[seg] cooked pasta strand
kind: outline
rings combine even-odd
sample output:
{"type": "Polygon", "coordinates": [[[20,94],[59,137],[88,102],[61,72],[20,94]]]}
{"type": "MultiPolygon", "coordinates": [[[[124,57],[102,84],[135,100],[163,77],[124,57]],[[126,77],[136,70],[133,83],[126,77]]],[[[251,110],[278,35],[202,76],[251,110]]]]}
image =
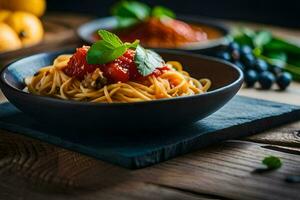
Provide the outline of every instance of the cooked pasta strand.
{"type": "Polygon", "coordinates": [[[211,86],[211,81],[208,79],[203,79],[197,80],[189,76],[187,72],[183,71],[182,65],[176,61],[166,62],[170,69],[164,72],[159,76],[152,75],[145,77],[143,81],[135,81],[137,82],[130,81],[126,83],[120,83],[120,82],[107,85],[99,89],[95,88],[88,88],[80,81],[74,78],[68,76],[64,73],[63,69],[67,64],[71,56],[69,55],[61,55],[55,59],[53,65],[45,67],[40,69],[39,72],[32,77],[27,77],[25,80],[28,92],[40,95],[44,95],[62,99],[71,100],[95,102],[105,102],[109,103],[120,102],[127,102],[148,101],[157,99],[191,95],[205,93],[211,86]]]}

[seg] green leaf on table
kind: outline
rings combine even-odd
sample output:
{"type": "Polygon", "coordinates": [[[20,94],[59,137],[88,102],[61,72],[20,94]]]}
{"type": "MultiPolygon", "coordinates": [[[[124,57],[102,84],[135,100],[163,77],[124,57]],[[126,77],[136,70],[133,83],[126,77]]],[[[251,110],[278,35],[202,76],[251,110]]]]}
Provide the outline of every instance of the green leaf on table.
{"type": "Polygon", "coordinates": [[[166,17],[174,18],[176,17],[175,13],[171,10],[165,7],[161,6],[155,6],[152,10],[151,16],[159,18],[166,17]]]}
{"type": "Polygon", "coordinates": [[[254,36],[253,41],[253,45],[258,48],[262,48],[263,46],[267,44],[272,40],[272,36],[271,32],[267,31],[261,31],[259,32],[254,36]]]}
{"type": "Polygon", "coordinates": [[[267,156],[269,157],[265,157],[262,161],[262,165],[263,164],[270,170],[272,170],[280,168],[282,166],[282,162],[281,161],[278,157],[272,156],[267,156]]]}
{"type": "Polygon", "coordinates": [[[151,50],[145,49],[139,45],[138,45],[136,49],[136,52],[134,60],[136,65],[139,72],[142,76],[146,76],[151,74],[157,68],[163,67],[165,64],[164,60],[162,59],[160,55],[151,50]]]}
{"type": "Polygon", "coordinates": [[[113,6],[111,11],[112,13],[112,15],[124,18],[130,18],[137,19],[141,21],[142,21],[150,16],[151,8],[147,5],[143,3],[136,1],[128,1],[124,0],[119,2],[113,6]]]}
{"type": "Polygon", "coordinates": [[[274,52],[270,52],[266,53],[266,56],[269,58],[279,60],[284,62],[288,62],[287,61],[288,58],[286,53],[284,52],[280,52],[272,51],[274,52]]]}
{"type": "Polygon", "coordinates": [[[300,46],[296,45],[282,39],[277,38],[273,38],[269,43],[264,46],[264,50],[265,49],[269,51],[283,51],[288,54],[297,54],[299,57],[300,53],[300,46]]]}
{"type": "Polygon", "coordinates": [[[248,45],[253,47],[253,40],[255,36],[255,32],[253,30],[246,28],[239,28],[241,27],[233,29],[232,34],[234,38],[235,42],[239,43],[241,45],[248,45]]]}
{"type": "Polygon", "coordinates": [[[300,58],[296,59],[290,59],[289,57],[288,62],[288,63],[297,67],[299,67],[299,71],[300,69],[300,58]]]}

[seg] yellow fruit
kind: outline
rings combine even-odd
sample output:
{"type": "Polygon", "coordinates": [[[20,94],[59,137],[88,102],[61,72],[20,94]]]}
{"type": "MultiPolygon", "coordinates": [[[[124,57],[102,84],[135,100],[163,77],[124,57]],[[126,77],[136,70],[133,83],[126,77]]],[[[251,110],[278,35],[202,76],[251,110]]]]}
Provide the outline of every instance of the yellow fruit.
{"type": "Polygon", "coordinates": [[[11,11],[7,10],[0,10],[0,22],[4,21],[11,13],[11,11]]]}
{"type": "Polygon", "coordinates": [[[15,11],[23,11],[31,13],[39,17],[43,15],[46,9],[46,0],[0,0],[0,7],[4,8],[2,9],[7,9],[15,11]]]}
{"type": "Polygon", "coordinates": [[[14,30],[6,24],[1,22],[0,23],[0,52],[1,52],[18,49],[19,47],[20,49],[22,45],[20,40],[14,30]]]}
{"type": "Polygon", "coordinates": [[[5,21],[5,23],[6,23],[16,32],[20,39],[23,45],[23,46],[27,46],[35,44],[41,41],[43,37],[44,32],[41,21],[34,15],[26,12],[18,11],[9,15],[5,21]]]}

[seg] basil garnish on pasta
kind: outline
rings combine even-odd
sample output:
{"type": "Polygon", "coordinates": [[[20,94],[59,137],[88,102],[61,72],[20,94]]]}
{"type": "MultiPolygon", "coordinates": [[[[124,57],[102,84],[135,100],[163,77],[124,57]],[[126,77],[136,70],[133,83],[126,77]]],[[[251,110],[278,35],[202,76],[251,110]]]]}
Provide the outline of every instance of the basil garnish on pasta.
{"type": "Polygon", "coordinates": [[[108,63],[118,58],[124,54],[129,48],[135,49],[139,43],[138,39],[135,42],[131,43],[124,43],[120,40],[118,36],[105,30],[99,30],[98,33],[102,39],[93,44],[90,48],[87,55],[87,62],[90,64],[103,64],[108,63]]]}
{"type": "Polygon", "coordinates": [[[134,60],[137,68],[139,72],[142,76],[146,76],[149,75],[157,68],[163,67],[165,64],[164,60],[158,54],[151,50],[145,49],[142,46],[138,45],[136,49],[136,52],[134,60]]]}
{"type": "Polygon", "coordinates": [[[144,48],[139,44],[139,39],[132,43],[123,43],[118,36],[110,32],[103,30],[99,30],[98,33],[101,36],[102,40],[100,40],[91,46],[87,54],[87,62],[90,64],[105,64],[110,62],[120,57],[129,49],[136,49],[134,61],[139,73],[143,76],[149,75],[157,68],[163,67],[165,64],[164,60],[158,54],[153,51],[144,48]]]}

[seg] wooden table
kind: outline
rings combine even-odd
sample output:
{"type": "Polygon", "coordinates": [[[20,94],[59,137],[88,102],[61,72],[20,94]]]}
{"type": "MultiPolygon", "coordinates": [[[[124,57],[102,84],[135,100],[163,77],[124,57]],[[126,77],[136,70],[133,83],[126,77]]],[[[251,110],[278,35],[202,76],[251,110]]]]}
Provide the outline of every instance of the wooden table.
{"type": "MultiPolygon", "coordinates": [[[[123,199],[224,199],[228,200],[235,199],[289,199],[293,200],[300,199],[300,183],[288,183],[284,180],[290,175],[300,175],[300,121],[250,137],[226,142],[176,158],[154,166],[138,170],[128,170],[73,152],[22,136],[0,130],[0,200],[35,200],[39,199],[50,200],[70,199],[74,200],[123,199]],[[267,155],[274,155],[280,157],[284,165],[279,169],[271,172],[260,174],[252,172],[261,165],[261,160],[267,155]]],[[[287,92],[263,91],[252,89],[242,89],[239,94],[243,95],[300,105],[300,84],[294,82],[287,92]]],[[[87,18],[77,17],[69,17],[49,16],[45,19],[55,17],[74,27],[82,22],[87,18]]],[[[270,29],[285,36],[295,35],[300,36],[299,31],[294,31],[275,28],[270,29]]],[[[79,43],[72,31],[67,31],[65,37],[69,39],[71,46],[79,43]]],[[[0,94],[0,101],[5,101],[4,97],[0,94]]],[[[56,48],[59,44],[51,44],[56,48]]]]}

